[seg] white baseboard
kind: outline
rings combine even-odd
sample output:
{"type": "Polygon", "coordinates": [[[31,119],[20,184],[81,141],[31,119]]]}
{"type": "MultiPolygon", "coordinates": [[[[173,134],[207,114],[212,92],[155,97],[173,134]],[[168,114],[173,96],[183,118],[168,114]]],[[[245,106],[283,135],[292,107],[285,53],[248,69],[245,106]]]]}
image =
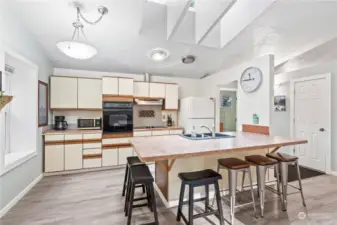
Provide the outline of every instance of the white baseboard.
{"type": "Polygon", "coordinates": [[[330,174],[334,176],[337,176],[337,171],[331,171],[331,173],[330,174]]]}
{"type": "Polygon", "coordinates": [[[0,219],[14,206],[32,189],[43,177],[43,174],[42,174],[39,176],[34,180],[20,193],[10,202],[2,209],[0,211],[0,219]]]}

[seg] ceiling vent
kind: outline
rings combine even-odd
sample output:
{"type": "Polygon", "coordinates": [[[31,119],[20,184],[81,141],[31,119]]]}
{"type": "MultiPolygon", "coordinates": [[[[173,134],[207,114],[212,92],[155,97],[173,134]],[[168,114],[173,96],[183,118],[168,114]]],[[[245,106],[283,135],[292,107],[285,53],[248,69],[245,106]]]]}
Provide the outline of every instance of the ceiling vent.
{"type": "Polygon", "coordinates": [[[188,55],[182,58],[182,63],[187,64],[191,64],[195,62],[196,57],[192,55],[188,55]]]}

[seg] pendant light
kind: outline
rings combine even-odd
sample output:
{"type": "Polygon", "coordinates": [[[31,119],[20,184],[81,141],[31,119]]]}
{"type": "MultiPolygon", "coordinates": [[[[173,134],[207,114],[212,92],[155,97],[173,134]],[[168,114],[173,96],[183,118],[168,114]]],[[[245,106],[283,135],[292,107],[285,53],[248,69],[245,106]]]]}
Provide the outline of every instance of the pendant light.
{"type": "Polygon", "coordinates": [[[100,16],[96,21],[92,22],[87,20],[81,13],[80,9],[80,5],[76,4],[77,14],[77,20],[72,24],[75,30],[74,30],[72,38],[70,41],[62,41],[57,43],[57,48],[66,55],[72,58],[83,60],[91,58],[97,54],[97,51],[95,47],[89,44],[84,33],[83,29],[84,25],[80,20],[81,17],[86,23],[93,25],[97,24],[103,17],[105,15],[108,13],[108,9],[106,7],[102,6],[98,8],[99,13],[101,14],[100,16]]]}

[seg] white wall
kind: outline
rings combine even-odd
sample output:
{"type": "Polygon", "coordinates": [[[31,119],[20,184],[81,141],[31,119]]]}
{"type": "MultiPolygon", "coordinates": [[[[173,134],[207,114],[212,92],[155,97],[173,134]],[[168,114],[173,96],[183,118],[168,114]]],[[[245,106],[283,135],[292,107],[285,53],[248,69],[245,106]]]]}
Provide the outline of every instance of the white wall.
{"type": "MultiPolygon", "coordinates": [[[[237,130],[242,130],[242,124],[252,124],[252,114],[257,113],[259,117],[260,125],[271,126],[272,122],[271,112],[272,108],[274,73],[274,57],[270,54],[236,66],[230,69],[221,71],[211,76],[205,78],[201,80],[202,87],[208,87],[206,88],[202,88],[203,96],[210,97],[215,97],[217,101],[217,109],[221,108],[219,99],[220,95],[220,87],[235,81],[239,80],[244,70],[249,67],[257,67],[263,72],[263,81],[260,88],[255,93],[245,93],[242,89],[240,85],[238,85],[237,98],[238,98],[237,119],[237,130]]],[[[217,130],[219,130],[220,116],[219,114],[220,110],[216,110],[216,124],[217,130]]]]}
{"type": "MultiPolygon", "coordinates": [[[[151,75],[151,82],[158,82],[177,83],[179,86],[179,98],[194,96],[202,96],[199,88],[200,80],[198,79],[181,78],[175,77],[171,77],[161,76],[151,75]]],[[[120,73],[104,72],[94,71],[78,70],[58,68],[54,68],[53,75],[58,76],[64,76],[87,77],[91,77],[100,78],[105,76],[127,77],[132,78],[136,81],[144,81],[144,75],[138,74],[128,74],[120,73]]]]}
{"type": "Polygon", "coordinates": [[[333,171],[337,171],[337,139],[335,138],[337,134],[337,103],[336,105],[337,99],[337,61],[332,61],[313,66],[299,69],[295,71],[287,73],[279,74],[275,76],[275,84],[281,83],[281,87],[287,95],[287,102],[288,100],[287,108],[288,114],[274,114],[274,119],[280,121],[278,122],[283,124],[284,129],[279,131],[283,135],[290,136],[290,115],[289,113],[290,109],[290,105],[291,105],[289,100],[290,96],[290,85],[289,81],[294,78],[298,78],[307,76],[318,75],[327,73],[331,73],[331,81],[332,89],[331,87],[332,94],[331,98],[332,102],[332,113],[331,111],[332,119],[331,123],[332,131],[331,129],[332,143],[332,154],[331,163],[333,171]]]}
{"type": "MultiPolygon", "coordinates": [[[[52,73],[52,67],[43,50],[30,33],[25,28],[21,23],[17,16],[14,15],[12,11],[11,1],[0,0],[0,70],[4,71],[4,49],[9,48],[38,66],[38,79],[48,83],[48,76],[52,73]]],[[[20,193],[34,180],[42,173],[42,128],[38,129],[36,125],[36,132],[38,133],[37,144],[37,149],[38,155],[16,168],[0,176],[0,211],[20,193]]],[[[0,127],[0,151],[4,150],[3,143],[3,130],[1,125],[0,127]]],[[[3,116],[0,112],[0,125],[3,124],[3,116]]]]}

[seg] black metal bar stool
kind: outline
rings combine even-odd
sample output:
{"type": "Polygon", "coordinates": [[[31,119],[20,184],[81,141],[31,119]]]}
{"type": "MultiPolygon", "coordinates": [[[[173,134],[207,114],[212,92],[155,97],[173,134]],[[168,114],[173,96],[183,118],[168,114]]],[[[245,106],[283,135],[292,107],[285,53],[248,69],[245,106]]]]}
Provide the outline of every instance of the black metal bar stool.
{"type": "MultiPolygon", "coordinates": [[[[131,156],[133,157],[127,157],[127,162],[125,171],[125,175],[124,179],[123,188],[122,196],[125,196],[126,189],[128,177],[129,177],[129,171],[130,167],[136,165],[143,164],[145,163],[142,163],[140,159],[136,156],[131,156]]],[[[145,192],[145,186],[143,185],[138,186],[136,187],[142,187],[142,190],[144,194],[145,192]]]]}
{"type": "Polygon", "coordinates": [[[125,202],[125,214],[128,218],[127,221],[127,225],[131,225],[132,212],[133,208],[148,206],[153,213],[154,211],[154,218],[155,222],[150,224],[158,225],[158,220],[156,204],[153,184],[154,180],[149,169],[147,165],[143,164],[138,164],[140,165],[135,165],[130,167],[129,172],[129,178],[127,184],[127,188],[125,202]],[[139,198],[135,198],[135,190],[138,185],[143,185],[146,189],[146,197],[139,198]],[[147,200],[147,203],[134,205],[135,201],[147,200]]]}
{"type": "MultiPolygon", "coordinates": [[[[265,187],[266,173],[268,168],[274,168],[276,173],[277,181],[277,186],[279,189],[279,170],[277,161],[271,159],[265,156],[259,155],[251,155],[245,157],[246,161],[250,163],[255,166],[256,166],[257,179],[258,195],[260,199],[261,217],[264,217],[264,213],[265,193],[265,187]]],[[[243,182],[245,177],[246,176],[243,176],[243,182]]],[[[283,202],[282,198],[281,199],[283,202]]]]}
{"type": "Polygon", "coordinates": [[[287,210],[287,195],[288,195],[287,191],[287,187],[288,185],[296,189],[301,193],[302,201],[303,206],[306,206],[303,191],[301,180],[300,170],[299,168],[298,157],[282,153],[268,153],[267,156],[268,157],[277,161],[279,166],[281,181],[282,192],[281,193],[278,189],[278,194],[281,194],[283,201],[282,200],[283,206],[283,210],[287,210]],[[288,184],[288,166],[291,165],[295,165],[297,171],[297,175],[299,184],[299,188],[292,185],[288,184]]]}
{"type": "Polygon", "coordinates": [[[221,201],[219,185],[218,180],[222,179],[222,175],[212,170],[208,169],[206,170],[186,173],[182,173],[178,174],[179,177],[182,181],[181,185],[179,202],[177,216],[176,220],[180,221],[182,217],[184,221],[187,225],[193,225],[193,220],[201,217],[205,217],[211,215],[215,215],[219,220],[221,225],[224,225],[224,221],[222,208],[221,201]],[[214,185],[218,209],[214,210],[209,204],[209,185],[214,185]],[[205,211],[206,212],[194,215],[193,212],[194,206],[194,202],[198,202],[201,201],[205,201],[205,211]],[[205,186],[206,197],[198,199],[194,199],[194,187],[205,186]],[[182,212],[182,208],[184,204],[189,204],[188,221],[182,212]],[[189,200],[185,202],[184,201],[185,187],[187,184],[189,187],[189,200]]]}
{"type": "Polygon", "coordinates": [[[224,158],[222,159],[218,159],[218,167],[217,171],[219,174],[220,170],[220,169],[224,169],[228,170],[229,196],[230,194],[230,205],[231,211],[230,209],[231,224],[234,225],[235,217],[235,209],[243,206],[250,205],[252,204],[254,209],[255,215],[256,217],[256,210],[254,194],[253,189],[252,178],[251,174],[250,165],[249,163],[243,160],[236,158],[224,158]],[[243,172],[243,173],[247,172],[249,176],[250,185],[252,201],[248,203],[240,205],[236,205],[237,180],[237,176],[238,172],[243,172]]]}

